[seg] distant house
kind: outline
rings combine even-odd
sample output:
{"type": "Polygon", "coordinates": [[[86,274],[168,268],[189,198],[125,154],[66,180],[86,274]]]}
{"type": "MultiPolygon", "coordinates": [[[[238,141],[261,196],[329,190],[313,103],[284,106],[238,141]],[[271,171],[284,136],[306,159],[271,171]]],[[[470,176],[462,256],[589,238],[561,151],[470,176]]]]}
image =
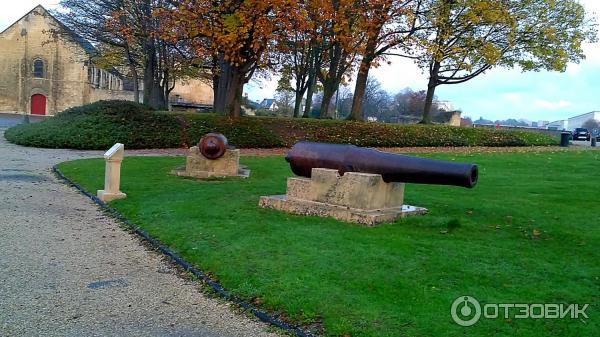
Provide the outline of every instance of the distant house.
{"type": "Polygon", "coordinates": [[[550,122],[551,121],[541,120],[537,122],[537,127],[540,128],[546,128],[547,126],[550,122]]]}
{"type": "Polygon", "coordinates": [[[547,124],[546,128],[549,130],[567,130],[568,126],[568,120],[559,120],[557,121],[552,122],[548,124],[547,124]]]}
{"type": "Polygon", "coordinates": [[[273,111],[278,109],[278,106],[275,99],[263,99],[263,101],[259,104],[259,108],[268,110],[273,111]]]}
{"type": "Polygon", "coordinates": [[[461,118],[460,125],[462,127],[473,127],[473,123],[471,119],[467,118],[461,118]]]}

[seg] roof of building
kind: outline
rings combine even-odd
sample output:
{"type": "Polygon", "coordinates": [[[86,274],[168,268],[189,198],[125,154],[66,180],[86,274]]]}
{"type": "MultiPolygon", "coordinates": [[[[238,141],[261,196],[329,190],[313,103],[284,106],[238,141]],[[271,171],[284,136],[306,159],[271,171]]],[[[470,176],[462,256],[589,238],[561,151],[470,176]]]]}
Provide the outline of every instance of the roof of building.
{"type": "Polygon", "coordinates": [[[2,34],[36,10],[39,9],[41,10],[43,14],[47,15],[55,21],[58,25],[69,37],[89,54],[96,54],[96,48],[88,41],[73,31],[69,28],[63,23],[51,14],[46,8],[41,5],[38,5],[35,7],[13,23],[0,33],[0,35],[2,34]]]}
{"type": "Polygon", "coordinates": [[[267,108],[271,106],[275,103],[276,100],[274,99],[263,99],[263,101],[258,105],[262,108],[267,108]]]}
{"type": "Polygon", "coordinates": [[[558,120],[551,122],[547,123],[549,124],[562,123],[568,122],[569,120],[581,117],[588,115],[592,115],[600,113],[600,111],[593,111],[591,112],[590,112],[582,114],[567,118],[567,119],[558,120]]]}
{"type": "Polygon", "coordinates": [[[592,115],[600,112],[598,111],[594,111],[590,112],[582,114],[568,118],[568,119],[572,119],[582,117],[588,115],[592,115]]]}
{"type": "Polygon", "coordinates": [[[260,103],[250,100],[248,100],[245,105],[249,108],[252,109],[257,109],[261,108],[261,107],[260,103]]]}

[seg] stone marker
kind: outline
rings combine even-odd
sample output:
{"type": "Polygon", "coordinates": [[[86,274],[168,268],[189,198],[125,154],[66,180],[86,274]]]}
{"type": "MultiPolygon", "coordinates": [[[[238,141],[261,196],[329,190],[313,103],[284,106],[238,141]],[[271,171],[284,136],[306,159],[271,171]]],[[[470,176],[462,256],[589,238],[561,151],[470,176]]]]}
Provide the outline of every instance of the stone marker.
{"type": "Polygon", "coordinates": [[[405,184],[396,182],[386,183],[379,174],[348,172],[341,177],[336,169],[313,168],[311,178],[292,177],[287,179],[287,195],[264,196],[260,198],[259,207],[275,209],[297,214],[332,217],[341,221],[354,222],[370,226],[380,223],[393,222],[398,218],[410,215],[423,214],[428,211],[424,208],[403,205],[405,184]]]}
{"type": "Polygon", "coordinates": [[[245,167],[239,164],[240,150],[231,148],[227,144],[227,140],[222,134],[209,133],[202,138],[197,146],[191,147],[188,151],[186,162],[186,166],[178,168],[171,172],[175,175],[201,179],[224,177],[240,177],[245,178],[249,177],[250,171],[245,167]]]}
{"type": "Polygon", "coordinates": [[[104,190],[97,190],[97,197],[104,202],[108,202],[112,200],[125,198],[127,194],[120,192],[120,173],[121,163],[124,157],[124,145],[120,143],[115,143],[104,155],[106,164],[105,169],[105,185],[104,190]]]}

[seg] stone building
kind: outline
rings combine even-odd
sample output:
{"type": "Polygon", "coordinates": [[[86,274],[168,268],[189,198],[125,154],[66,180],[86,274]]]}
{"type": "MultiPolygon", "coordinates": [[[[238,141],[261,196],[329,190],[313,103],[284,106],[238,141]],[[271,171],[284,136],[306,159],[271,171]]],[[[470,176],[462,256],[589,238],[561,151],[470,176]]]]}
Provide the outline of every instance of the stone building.
{"type": "MultiPolygon", "coordinates": [[[[106,99],[134,100],[134,93],[128,87],[123,76],[113,69],[101,69],[92,63],[94,48],[90,43],[72,32],[51,15],[44,7],[38,6],[0,33],[0,112],[26,113],[44,115],[52,115],[68,108],[106,99]],[[62,34],[52,34],[59,29],[62,34]]],[[[195,100],[204,104],[213,104],[212,89],[199,81],[192,81],[193,85],[181,84],[174,89],[172,97],[179,93],[193,104],[195,100]]]]}
{"type": "Polygon", "coordinates": [[[214,93],[212,87],[197,79],[188,79],[186,80],[178,80],[173,90],[170,94],[169,100],[170,100],[169,104],[172,110],[203,111],[212,111],[212,108],[214,100],[214,93]]]}

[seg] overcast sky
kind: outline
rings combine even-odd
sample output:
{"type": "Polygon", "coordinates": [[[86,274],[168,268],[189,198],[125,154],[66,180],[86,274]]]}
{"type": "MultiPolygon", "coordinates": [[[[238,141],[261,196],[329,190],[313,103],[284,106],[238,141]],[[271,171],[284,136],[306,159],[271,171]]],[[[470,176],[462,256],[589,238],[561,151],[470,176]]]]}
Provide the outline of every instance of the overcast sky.
{"type": "MultiPolygon", "coordinates": [[[[600,111],[600,44],[585,45],[587,59],[576,65],[570,65],[565,73],[543,72],[522,73],[517,70],[494,69],[464,84],[440,86],[435,94],[442,100],[451,101],[455,107],[462,110],[464,115],[477,119],[481,116],[488,119],[526,118],[533,121],[544,120],[553,121],[592,111],[600,111]]],[[[373,75],[380,80],[384,89],[393,93],[410,86],[415,90],[422,90],[426,88],[427,77],[409,60],[398,58],[391,58],[392,65],[384,65],[372,71],[373,75]]],[[[0,15],[0,32],[38,4],[42,4],[48,9],[56,7],[60,0],[22,0],[14,1],[2,0],[2,11],[0,15]]],[[[264,81],[260,83],[252,82],[245,88],[252,100],[259,100],[272,97],[276,86],[275,81],[264,81]]],[[[592,16],[600,12],[600,0],[580,0],[592,16]]]]}

